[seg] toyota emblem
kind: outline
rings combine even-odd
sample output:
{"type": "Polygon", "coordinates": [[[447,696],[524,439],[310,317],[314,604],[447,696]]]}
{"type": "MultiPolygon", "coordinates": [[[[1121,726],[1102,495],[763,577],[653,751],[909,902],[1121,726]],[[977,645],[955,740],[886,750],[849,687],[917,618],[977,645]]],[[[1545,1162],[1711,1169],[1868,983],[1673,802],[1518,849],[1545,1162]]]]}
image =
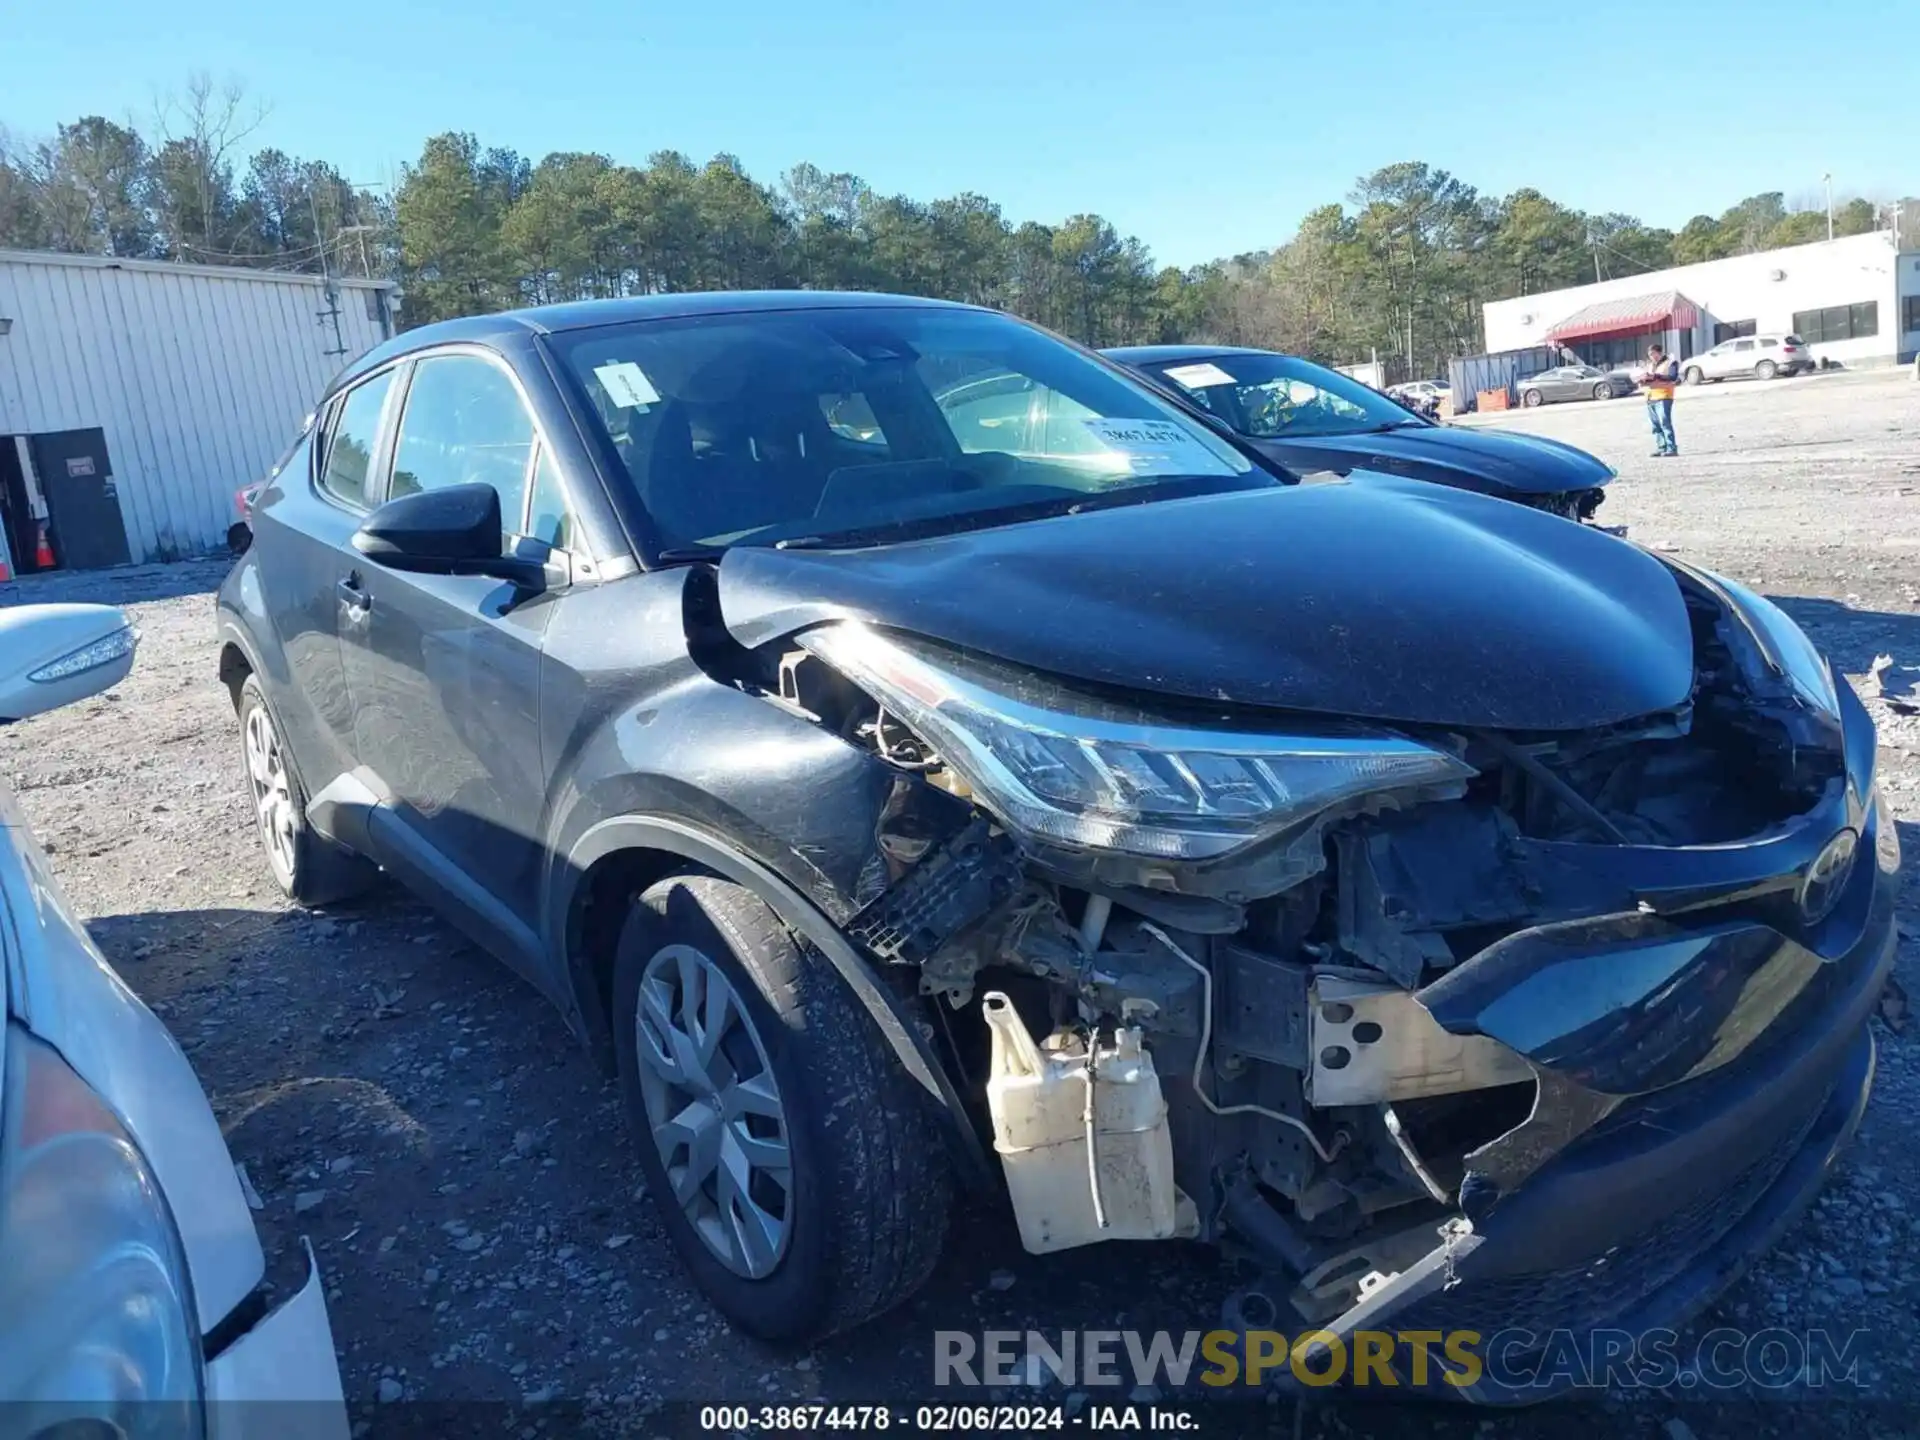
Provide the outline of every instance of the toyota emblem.
{"type": "Polygon", "coordinates": [[[1850,872],[1858,844],[1858,836],[1851,828],[1837,833],[1823,848],[1806,871],[1798,890],[1797,901],[1803,923],[1811,925],[1823,920],[1834,908],[1850,872]]]}

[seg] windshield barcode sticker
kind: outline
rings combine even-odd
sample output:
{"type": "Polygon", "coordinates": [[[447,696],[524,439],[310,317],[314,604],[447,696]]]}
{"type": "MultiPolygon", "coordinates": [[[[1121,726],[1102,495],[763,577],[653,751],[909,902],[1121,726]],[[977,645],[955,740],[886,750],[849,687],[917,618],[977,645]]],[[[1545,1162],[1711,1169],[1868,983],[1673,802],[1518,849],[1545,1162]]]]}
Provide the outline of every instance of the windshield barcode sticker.
{"type": "Polygon", "coordinates": [[[1124,456],[1135,475],[1228,475],[1236,473],[1233,467],[1178,422],[1107,417],[1086,419],[1082,424],[1109,450],[1124,456]]]}
{"type": "Polygon", "coordinates": [[[639,365],[632,362],[617,362],[597,367],[593,372],[606,392],[617,406],[642,409],[660,401],[660,397],[639,365]]]}

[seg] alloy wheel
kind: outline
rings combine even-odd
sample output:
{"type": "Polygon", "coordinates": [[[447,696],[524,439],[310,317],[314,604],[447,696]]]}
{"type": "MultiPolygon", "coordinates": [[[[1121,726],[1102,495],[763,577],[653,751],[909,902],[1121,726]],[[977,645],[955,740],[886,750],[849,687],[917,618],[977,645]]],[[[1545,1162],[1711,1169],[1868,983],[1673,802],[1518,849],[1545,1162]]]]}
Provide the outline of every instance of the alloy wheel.
{"type": "Polygon", "coordinates": [[[729,1269],[752,1280],[770,1276],[786,1252],[794,1221],[790,1133],[780,1090],[763,1043],[737,990],[710,957],[689,944],[668,944],[651,957],[641,979],[635,1018],[637,1070],[651,1135],[677,1204],[702,1242],[729,1269]]]}
{"type": "Polygon", "coordinates": [[[262,839],[270,862],[283,884],[290,885],[296,870],[297,818],[291,780],[274,726],[264,706],[256,704],[248,713],[244,733],[245,754],[248,777],[262,839]]]}

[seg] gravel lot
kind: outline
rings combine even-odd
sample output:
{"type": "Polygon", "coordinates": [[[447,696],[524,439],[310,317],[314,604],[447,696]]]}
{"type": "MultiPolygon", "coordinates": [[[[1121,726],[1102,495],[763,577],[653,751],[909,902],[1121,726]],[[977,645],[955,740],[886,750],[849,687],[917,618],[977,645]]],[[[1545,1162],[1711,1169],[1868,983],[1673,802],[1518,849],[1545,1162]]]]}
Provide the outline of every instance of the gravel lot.
{"type": "MultiPolygon", "coordinates": [[[[397,890],[326,916],[288,907],[268,880],[243,788],[236,726],[214,670],[210,598],[225,565],[198,563],[0,585],[0,603],[92,598],[130,605],[146,637],[135,673],[115,693],[0,732],[0,761],[102,948],[187,1047],[259,1195],[268,1246],[311,1235],[327,1277],[345,1383],[363,1432],[411,1414],[446,1430],[462,1415],[490,1433],[558,1433],[639,1423],[641,1434],[694,1430],[695,1414],[662,1401],[930,1400],[934,1329],[1210,1328],[1231,1269],[1209,1254],[1176,1246],[1025,1257],[1006,1217],[990,1208],[961,1220],[935,1282],[904,1313],[803,1357],[771,1354],[731,1333],[683,1281],[638,1181],[616,1093],[531,990],[397,890]],[[516,1401],[515,1407],[429,1412],[403,1402],[516,1401]]],[[[1484,422],[1561,437],[1604,455],[1622,471],[1601,518],[1778,597],[1859,684],[1876,655],[1892,655],[1895,694],[1920,683],[1920,388],[1902,371],[1684,391],[1675,411],[1682,457],[1655,460],[1637,400],[1557,406],[1484,422]]],[[[1863,1372],[1871,1402],[1708,1404],[1674,1393],[1488,1417],[1351,1403],[1204,1408],[1202,1434],[1270,1423],[1304,1435],[1695,1435],[1914,1433],[1906,1336],[1920,1307],[1920,1030],[1880,1025],[1879,1086],[1854,1157],[1827,1197],[1719,1308],[1721,1324],[1874,1331],[1863,1372]]],[[[1920,850],[1920,716],[1874,698],[1885,775],[1908,856],[1900,968],[1907,990],[1920,993],[1914,874],[1920,850]]]]}

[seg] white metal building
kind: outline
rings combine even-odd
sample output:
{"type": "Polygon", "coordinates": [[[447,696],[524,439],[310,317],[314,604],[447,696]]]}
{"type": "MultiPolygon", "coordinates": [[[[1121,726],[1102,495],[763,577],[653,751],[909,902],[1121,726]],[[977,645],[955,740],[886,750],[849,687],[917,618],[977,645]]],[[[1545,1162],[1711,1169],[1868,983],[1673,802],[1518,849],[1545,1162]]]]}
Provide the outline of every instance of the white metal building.
{"type": "MultiPolygon", "coordinates": [[[[1851,365],[1903,362],[1920,350],[1920,251],[1897,248],[1894,231],[1877,232],[1734,257],[1488,303],[1484,307],[1486,348],[1493,353],[1558,343],[1603,369],[1641,361],[1647,344],[1656,341],[1683,360],[1731,337],[1792,332],[1808,343],[1816,357],[1851,365]]],[[[1901,234],[1908,246],[1918,237],[1901,234]]]]}
{"type": "Polygon", "coordinates": [[[235,491],[266,473],[335,372],[393,332],[395,299],[391,284],[258,270],[0,250],[0,557],[15,574],[53,564],[77,569],[218,551],[235,516],[235,491]]]}

